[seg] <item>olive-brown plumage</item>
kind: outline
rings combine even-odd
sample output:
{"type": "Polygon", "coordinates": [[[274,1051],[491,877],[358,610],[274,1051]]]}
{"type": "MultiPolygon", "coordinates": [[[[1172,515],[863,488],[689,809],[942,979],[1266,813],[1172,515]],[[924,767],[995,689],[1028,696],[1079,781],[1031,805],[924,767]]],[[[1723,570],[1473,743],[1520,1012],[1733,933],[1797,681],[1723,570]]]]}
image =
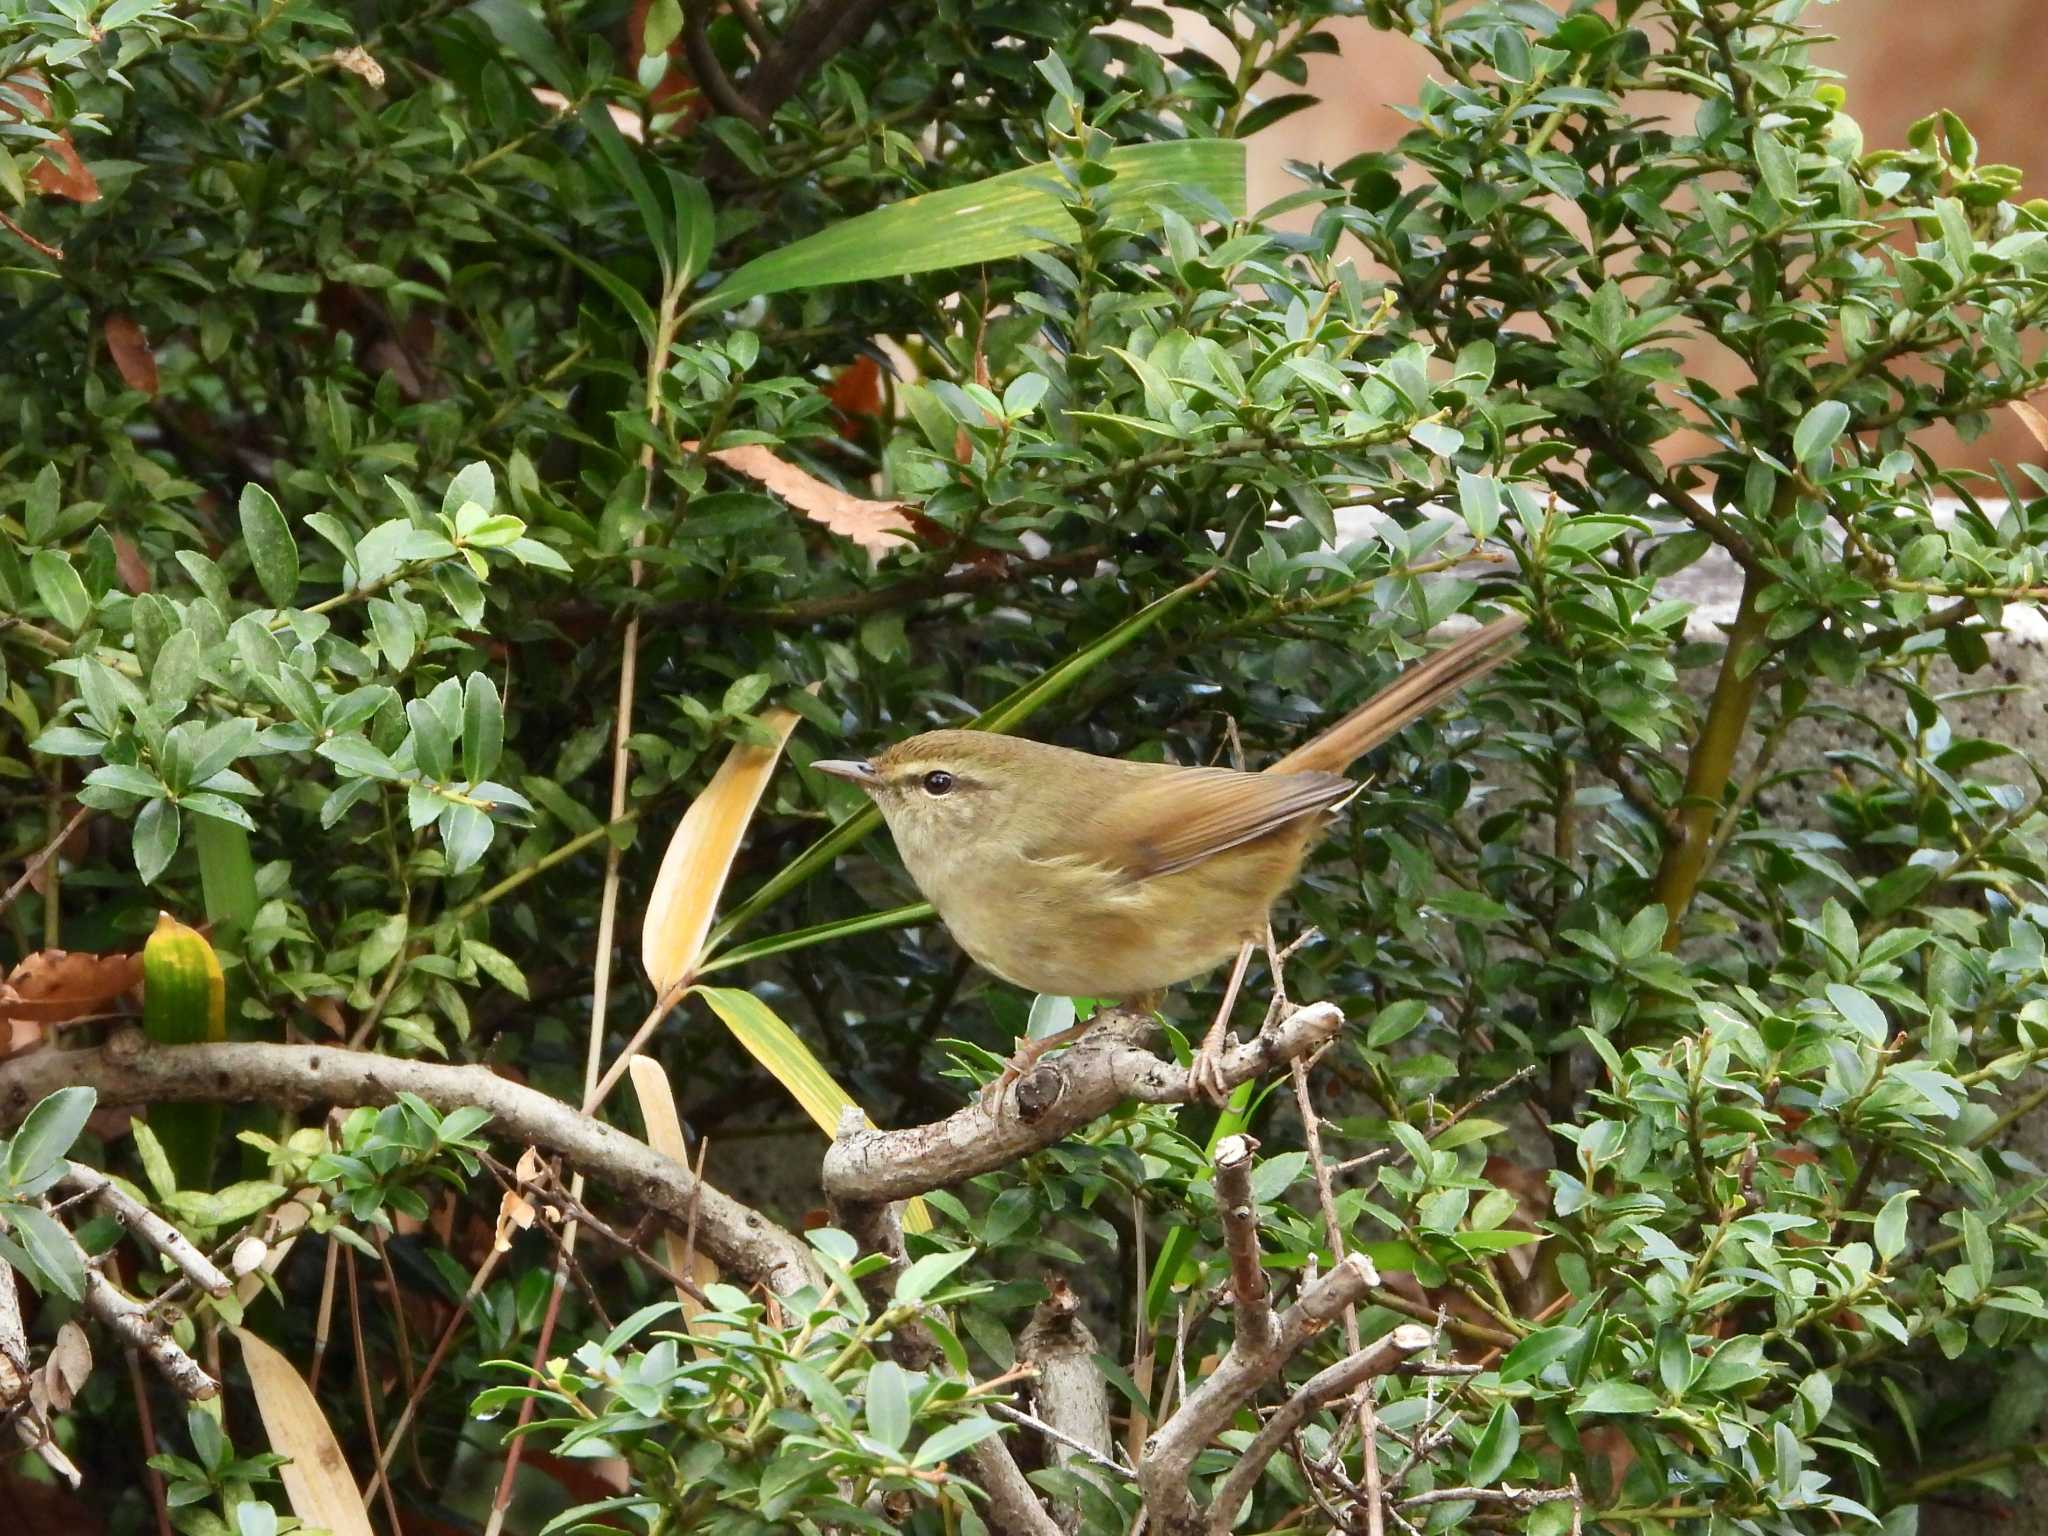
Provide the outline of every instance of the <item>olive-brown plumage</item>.
{"type": "Polygon", "coordinates": [[[1129,762],[982,731],[941,730],[910,737],[861,762],[820,761],[813,767],[858,783],[875,798],[913,880],[968,955],[999,978],[1041,994],[1134,999],[1206,972],[1265,936],[1269,910],[1295,880],[1308,847],[1360,786],[1341,775],[1350,762],[1506,659],[1519,616],[1483,626],[1411,669],[1360,708],[1263,772],[1129,762]]]}

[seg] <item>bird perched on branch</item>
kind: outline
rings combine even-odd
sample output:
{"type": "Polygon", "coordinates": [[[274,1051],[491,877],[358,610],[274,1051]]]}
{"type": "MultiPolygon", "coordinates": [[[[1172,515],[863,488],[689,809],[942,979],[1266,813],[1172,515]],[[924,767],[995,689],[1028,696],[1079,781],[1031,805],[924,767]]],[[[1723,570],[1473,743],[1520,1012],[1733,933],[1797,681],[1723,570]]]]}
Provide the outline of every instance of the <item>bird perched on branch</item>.
{"type": "MultiPolygon", "coordinates": [[[[1262,772],[1124,761],[992,733],[947,729],[911,736],[865,760],[820,760],[811,766],[866,789],[887,822],[909,873],[969,957],[1005,981],[1041,994],[1116,999],[1147,1009],[1160,991],[1235,958],[1224,1001],[1192,1065],[1196,1088],[1221,1101],[1220,1051],[1226,1022],[1253,950],[1267,933],[1270,908],[1296,880],[1306,852],[1363,786],[1342,774],[1357,758],[1505,661],[1525,620],[1511,615],[1474,630],[1407,671],[1366,703],[1262,772]]],[[[1086,1024],[1022,1045],[993,1089],[998,1093],[1052,1047],[1078,1036],[1086,1024]]]]}

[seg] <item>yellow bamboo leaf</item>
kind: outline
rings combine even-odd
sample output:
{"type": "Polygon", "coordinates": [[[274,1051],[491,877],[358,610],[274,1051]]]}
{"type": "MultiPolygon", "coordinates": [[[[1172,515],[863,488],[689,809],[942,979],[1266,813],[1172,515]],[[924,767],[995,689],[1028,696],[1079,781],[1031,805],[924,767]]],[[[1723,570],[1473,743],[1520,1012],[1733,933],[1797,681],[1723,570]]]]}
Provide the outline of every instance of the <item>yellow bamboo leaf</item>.
{"type": "Polygon", "coordinates": [[[645,910],[642,939],[642,964],[659,995],[681,984],[699,959],[734,858],[785,743],[798,718],[794,712],[777,707],[760,716],[777,740],[773,747],[738,744],[732,748],[706,788],[689,807],[668,846],[645,910]]]}
{"type": "Polygon", "coordinates": [[[324,1528],[335,1536],[374,1536],[366,1508],[335,1437],[309,1388],[285,1357],[245,1329],[233,1329],[242,1349],[251,1384],[272,1451],[289,1459],[279,1470],[292,1511],[306,1527],[324,1528]]]}
{"type": "MultiPolygon", "coordinates": [[[[634,1055],[627,1067],[641,1108],[647,1143],[656,1151],[687,1167],[691,1164],[670,1081],[658,1061],[643,1055],[634,1055]]],[[[699,1248],[689,1253],[685,1235],[671,1230],[666,1235],[666,1256],[671,1270],[695,1282],[700,1288],[720,1280],[718,1268],[699,1248]]],[[[679,1288],[679,1299],[686,1319],[693,1318],[704,1309],[701,1303],[679,1288]]]]}
{"type": "MultiPolygon", "coordinates": [[[[798,1036],[768,1005],[751,993],[737,989],[699,986],[693,989],[714,1010],[746,1050],[785,1087],[828,1137],[835,1134],[845,1109],[858,1107],[798,1036]]],[[[903,1219],[906,1231],[921,1232],[930,1230],[930,1215],[922,1201],[914,1198],[906,1202],[903,1219]]],[[[862,1119],[872,1128],[874,1122],[861,1110],[862,1119]]]]}

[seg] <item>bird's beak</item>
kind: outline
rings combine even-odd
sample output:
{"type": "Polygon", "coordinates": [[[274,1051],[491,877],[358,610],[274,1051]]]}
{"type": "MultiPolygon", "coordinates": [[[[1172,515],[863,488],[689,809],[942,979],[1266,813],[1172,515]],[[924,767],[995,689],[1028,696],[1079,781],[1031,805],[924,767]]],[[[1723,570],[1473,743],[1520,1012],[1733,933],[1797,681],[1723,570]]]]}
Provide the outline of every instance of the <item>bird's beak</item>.
{"type": "Polygon", "coordinates": [[[853,783],[865,789],[872,790],[880,784],[880,776],[872,763],[866,760],[816,760],[811,765],[813,770],[853,783]]]}

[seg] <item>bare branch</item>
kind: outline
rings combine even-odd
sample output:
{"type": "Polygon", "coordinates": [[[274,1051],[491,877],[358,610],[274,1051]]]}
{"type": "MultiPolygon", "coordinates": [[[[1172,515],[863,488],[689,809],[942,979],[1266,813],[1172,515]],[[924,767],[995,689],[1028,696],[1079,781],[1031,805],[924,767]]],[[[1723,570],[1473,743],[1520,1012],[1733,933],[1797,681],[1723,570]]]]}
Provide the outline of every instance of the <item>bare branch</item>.
{"type": "MultiPolygon", "coordinates": [[[[978,1101],[939,1122],[900,1131],[842,1130],[825,1157],[822,1182],[836,1207],[897,1200],[951,1185],[1033,1154],[1130,1099],[1151,1103],[1185,1103],[1197,1097],[1188,1070],[1151,1054],[1140,1043],[1151,1031],[1150,1020],[1121,1014],[1100,1024],[1068,1052],[1041,1062],[993,1105],[978,1101]]],[[[1344,1020],[1333,1004],[1316,1002],[1280,1019],[1251,1041],[1229,1046],[1220,1057],[1221,1078],[1227,1087],[1271,1073],[1333,1038],[1344,1020]]]]}
{"type": "Polygon", "coordinates": [[[175,1390],[191,1402],[217,1396],[218,1384],[176,1342],[151,1309],[117,1289],[88,1261],[85,1268],[85,1308],[138,1353],[147,1356],[175,1390]]]}
{"type": "Polygon", "coordinates": [[[165,1257],[208,1295],[222,1296],[234,1287],[231,1279],[169,1222],[147,1208],[97,1170],[72,1161],[57,1186],[78,1192],[95,1200],[130,1233],[165,1257]]]}
{"type": "Polygon", "coordinates": [[[1236,1339],[1220,1364],[1186,1396],[1181,1405],[1149,1440],[1137,1474],[1146,1502],[1164,1536],[1194,1536],[1207,1525],[1187,1486],[1195,1458],[1261,1388],[1271,1381],[1308,1340],[1362,1298],[1379,1278],[1364,1254],[1352,1254],[1307,1288],[1279,1317],[1272,1338],[1262,1347],[1250,1347],[1244,1339],[1236,1339]]]}
{"type": "Polygon", "coordinates": [[[1249,1180],[1256,1142],[1246,1135],[1232,1135],[1220,1141],[1214,1154],[1215,1190],[1231,1278],[1232,1301],[1237,1337],[1248,1348],[1263,1348],[1271,1342],[1275,1323],[1263,1267],[1258,1230],[1256,1200],[1249,1180]]]}
{"type": "Polygon", "coordinates": [[[560,1101],[477,1066],[450,1066],[320,1046],[244,1043],[156,1046],[135,1030],[123,1030],[98,1050],[32,1052],[0,1065],[0,1122],[15,1125],[40,1098],[65,1085],[95,1088],[100,1106],[253,1099],[286,1106],[382,1106],[408,1091],[439,1110],[474,1104],[491,1112],[499,1132],[563,1156],[588,1175],[682,1227],[696,1202],[699,1244],[722,1268],[784,1295],[814,1280],[815,1272],[802,1242],[758,1212],[696,1179],[688,1168],[560,1101]]]}
{"type": "Polygon", "coordinates": [[[1418,1323],[1401,1324],[1372,1344],[1310,1378],[1266,1423],[1223,1482],[1210,1507],[1209,1536],[1227,1536],[1237,1512],[1257,1484],[1268,1461],[1314,1412],[1331,1400],[1392,1371],[1431,1345],[1432,1331],[1418,1323]]]}

